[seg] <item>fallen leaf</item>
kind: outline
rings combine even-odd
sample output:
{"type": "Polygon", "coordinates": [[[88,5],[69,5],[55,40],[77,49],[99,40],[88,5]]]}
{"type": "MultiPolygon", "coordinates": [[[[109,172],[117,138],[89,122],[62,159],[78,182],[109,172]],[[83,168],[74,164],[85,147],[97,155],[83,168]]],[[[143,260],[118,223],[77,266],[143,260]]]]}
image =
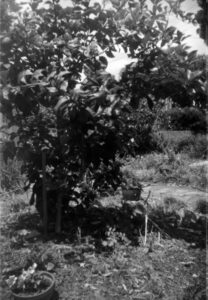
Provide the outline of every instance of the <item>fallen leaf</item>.
{"type": "Polygon", "coordinates": [[[55,265],[53,263],[49,262],[50,263],[47,263],[46,267],[47,271],[50,271],[54,269],[55,265]]]}

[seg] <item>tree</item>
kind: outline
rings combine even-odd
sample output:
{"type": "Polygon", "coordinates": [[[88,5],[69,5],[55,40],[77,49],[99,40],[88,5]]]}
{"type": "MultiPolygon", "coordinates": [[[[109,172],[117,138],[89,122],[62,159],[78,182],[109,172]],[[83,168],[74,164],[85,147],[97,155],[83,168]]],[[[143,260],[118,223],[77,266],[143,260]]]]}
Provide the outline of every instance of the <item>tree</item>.
{"type": "Polygon", "coordinates": [[[1,110],[7,117],[9,121],[9,126],[18,126],[18,131],[10,137],[16,144],[17,154],[21,154],[24,160],[23,170],[28,176],[29,186],[33,183],[33,194],[30,202],[36,201],[38,210],[42,215],[42,179],[43,173],[41,161],[42,151],[46,152],[46,166],[47,194],[49,205],[49,216],[54,220],[57,200],[61,198],[62,214],[70,210],[70,203],[75,202],[85,207],[89,206],[97,193],[110,188],[115,190],[121,181],[120,165],[115,158],[117,154],[125,151],[131,143],[133,127],[128,120],[127,116],[130,110],[129,101],[124,95],[115,79],[105,71],[107,61],[103,54],[111,55],[114,45],[112,30],[115,26],[112,22],[112,11],[102,11],[100,5],[96,4],[89,8],[89,1],[80,1],[67,9],[63,9],[58,5],[58,1],[48,1],[48,8],[39,7],[40,1],[32,1],[30,5],[31,10],[24,13],[15,26],[11,25],[9,33],[5,32],[2,39],[8,38],[9,42],[3,49],[2,66],[5,73],[6,79],[2,84],[1,103],[1,110]],[[80,79],[83,70],[86,74],[86,80],[80,83],[80,79]],[[81,88],[77,88],[77,84],[81,84],[81,88]]]}
{"type": "Polygon", "coordinates": [[[175,13],[184,20],[188,20],[191,18],[190,14],[186,14],[180,10],[180,1],[167,1],[168,6],[164,6],[162,1],[152,1],[152,7],[146,5],[146,0],[139,3],[136,1],[128,1],[128,5],[119,11],[118,23],[120,24],[120,36],[117,41],[124,48],[131,58],[136,58],[136,61],[128,65],[125,72],[123,72],[122,81],[126,88],[127,94],[130,95],[132,105],[136,108],[145,97],[151,110],[160,99],[170,98],[176,104],[182,107],[196,105],[202,108],[206,107],[206,84],[207,84],[205,68],[199,69],[198,66],[195,70],[193,67],[197,60],[197,51],[188,51],[189,47],[185,44],[186,37],[183,33],[172,26],[168,26],[168,17],[170,13],[175,13]]]}
{"type": "Polygon", "coordinates": [[[198,32],[201,38],[204,39],[205,43],[208,45],[208,10],[208,4],[206,0],[197,0],[198,4],[200,8],[200,9],[197,13],[195,18],[198,23],[200,27],[198,30],[198,32]]]}

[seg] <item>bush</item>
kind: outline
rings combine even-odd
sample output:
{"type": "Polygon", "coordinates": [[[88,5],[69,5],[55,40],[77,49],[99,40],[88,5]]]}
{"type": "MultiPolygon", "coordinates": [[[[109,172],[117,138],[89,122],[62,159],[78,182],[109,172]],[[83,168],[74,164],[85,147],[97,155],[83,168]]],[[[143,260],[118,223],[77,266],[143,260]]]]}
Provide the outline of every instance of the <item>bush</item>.
{"type": "Polygon", "coordinates": [[[10,32],[5,32],[5,37],[10,39],[9,47],[3,49],[3,56],[4,64],[9,64],[9,72],[5,71],[7,75],[7,83],[3,87],[1,109],[9,121],[8,126],[14,124],[18,127],[11,137],[12,140],[17,139],[15,152],[23,156],[23,170],[29,182],[28,187],[33,186],[32,203],[36,200],[37,209],[42,216],[42,207],[43,173],[45,173],[46,191],[48,198],[49,219],[55,219],[56,207],[65,212],[71,202],[87,207],[91,204],[97,195],[107,189],[115,190],[120,184],[121,180],[120,164],[116,160],[116,155],[129,152],[135,143],[133,138],[136,130],[131,118],[132,109],[125,94],[114,77],[105,71],[108,62],[99,49],[108,49],[109,53],[114,42],[112,35],[112,28],[100,30],[104,25],[111,21],[112,17],[108,11],[102,11],[100,5],[90,8],[90,14],[87,1],[82,1],[83,5],[74,6],[65,10],[55,1],[48,1],[48,8],[39,8],[39,1],[29,3],[31,9],[24,13],[15,24],[11,25],[10,32]],[[83,71],[86,77],[80,85],[80,79],[83,71]],[[97,30],[95,40],[91,35],[92,31],[97,30]],[[43,172],[43,153],[45,153],[45,164],[43,172]],[[96,18],[92,20],[89,15],[95,13],[96,18]],[[87,17],[80,18],[80,14],[87,17]]]}
{"type": "Polygon", "coordinates": [[[207,155],[208,155],[207,148],[207,136],[204,134],[194,134],[190,131],[170,131],[172,130],[167,131],[163,130],[165,131],[155,132],[154,134],[154,138],[157,142],[157,148],[160,152],[164,152],[170,150],[174,151],[176,153],[184,153],[188,154],[190,158],[205,159],[206,159],[207,155]]]}
{"type": "Polygon", "coordinates": [[[195,136],[194,137],[193,142],[190,146],[190,149],[188,149],[189,156],[192,158],[206,159],[208,156],[208,149],[207,136],[199,134],[195,136]]]}
{"type": "Polygon", "coordinates": [[[155,118],[155,113],[149,109],[147,105],[143,105],[142,107],[141,105],[137,111],[133,113],[132,117],[135,124],[136,132],[135,137],[135,141],[137,146],[135,150],[136,154],[140,153],[141,154],[149,153],[150,152],[156,149],[156,143],[153,137],[153,133],[152,131],[155,118]]]}
{"type": "Polygon", "coordinates": [[[207,126],[206,113],[196,108],[190,107],[186,107],[184,108],[174,108],[168,111],[164,112],[162,117],[160,126],[164,129],[179,130],[190,130],[194,132],[195,133],[205,133],[207,129],[207,126]]]}

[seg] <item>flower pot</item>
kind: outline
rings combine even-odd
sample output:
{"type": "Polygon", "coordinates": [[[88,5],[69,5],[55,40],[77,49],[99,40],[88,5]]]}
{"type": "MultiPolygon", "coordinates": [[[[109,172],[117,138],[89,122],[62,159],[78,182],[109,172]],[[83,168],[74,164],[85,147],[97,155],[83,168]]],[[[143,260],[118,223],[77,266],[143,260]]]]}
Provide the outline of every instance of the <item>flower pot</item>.
{"type": "Polygon", "coordinates": [[[42,275],[50,281],[50,285],[43,291],[39,293],[33,295],[23,294],[17,294],[13,292],[12,293],[14,300],[50,300],[53,294],[55,286],[55,280],[53,276],[53,275],[48,272],[44,271],[40,272],[41,276],[42,275]]]}
{"type": "Polygon", "coordinates": [[[122,189],[122,192],[123,200],[128,201],[139,201],[141,196],[141,188],[126,188],[122,189]]]}

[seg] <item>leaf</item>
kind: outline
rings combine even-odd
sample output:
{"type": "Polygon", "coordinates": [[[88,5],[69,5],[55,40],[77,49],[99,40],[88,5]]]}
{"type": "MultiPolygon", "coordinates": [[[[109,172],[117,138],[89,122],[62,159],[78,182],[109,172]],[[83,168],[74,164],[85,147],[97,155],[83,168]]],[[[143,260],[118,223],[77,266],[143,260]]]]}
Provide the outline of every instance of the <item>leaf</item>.
{"type": "Polygon", "coordinates": [[[114,55],[112,51],[110,50],[106,50],[105,52],[108,57],[113,58],[114,58],[114,55]]]}
{"type": "Polygon", "coordinates": [[[172,36],[173,34],[176,30],[177,29],[173,26],[171,26],[167,28],[165,32],[165,34],[172,36]]]}
{"type": "Polygon", "coordinates": [[[94,130],[88,130],[87,132],[88,136],[91,136],[94,132],[94,130]]]}
{"type": "Polygon", "coordinates": [[[32,78],[34,78],[38,80],[39,80],[39,78],[44,76],[42,72],[45,70],[43,69],[37,69],[33,74],[32,78]]]}
{"type": "Polygon", "coordinates": [[[68,81],[63,81],[65,82],[62,82],[60,86],[60,90],[64,91],[65,93],[67,91],[68,85],[68,81]]]}
{"type": "Polygon", "coordinates": [[[47,87],[47,90],[51,93],[56,93],[57,91],[56,87],[47,87]]]}
{"type": "Polygon", "coordinates": [[[201,74],[204,72],[200,70],[194,71],[193,72],[189,70],[187,70],[187,76],[188,80],[193,80],[197,77],[201,75],[201,74]]]}
{"type": "Polygon", "coordinates": [[[8,64],[3,64],[4,68],[9,69],[11,66],[11,64],[7,63],[8,64]]]}
{"type": "Polygon", "coordinates": [[[106,58],[107,57],[101,56],[100,55],[99,59],[103,66],[107,67],[108,66],[108,62],[106,58]]]}
{"type": "Polygon", "coordinates": [[[58,111],[63,104],[69,101],[69,98],[65,96],[61,96],[59,99],[59,100],[54,109],[56,110],[54,111],[58,111]]]}
{"type": "Polygon", "coordinates": [[[178,40],[180,41],[181,39],[184,35],[181,31],[178,30],[177,33],[178,40]]]}
{"type": "Polygon", "coordinates": [[[55,267],[55,265],[53,263],[49,262],[48,264],[47,262],[46,269],[48,271],[50,271],[54,269],[55,267]]]}
{"type": "Polygon", "coordinates": [[[64,76],[69,74],[71,73],[67,71],[63,71],[59,73],[57,77],[59,78],[57,79],[60,79],[64,76]]]}
{"type": "Polygon", "coordinates": [[[3,99],[9,100],[9,89],[7,87],[3,87],[5,88],[2,88],[2,91],[3,99]]]}
{"type": "Polygon", "coordinates": [[[193,50],[195,51],[190,51],[192,52],[188,53],[188,58],[191,62],[195,57],[196,59],[197,51],[197,50],[193,50]]]}
{"type": "Polygon", "coordinates": [[[26,78],[26,76],[34,75],[33,74],[29,69],[24,71],[23,71],[19,73],[18,78],[18,83],[25,83],[26,84],[27,83],[26,78]]]}
{"type": "Polygon", "coordinates": [[[96,100],[96,104],[99,105],[103,105],[105,103],[106,99],[106,93],[105,91],[102,91],[92,94],[90,98],[88,99],[91,100],[96,100]]]}
{"type": "Polygon", "coordinates": [[[160,30],[163,31],[164,31],[165,27],[163,23],[157,21],[157,24],[160,30]]]}
{"type": "Polygon", "coordinates": [[[89,107],[87,107],[86,110],[87,111],[91,114],[90,115],[94,117],[95,116],[95,112],[89,107]]]}
{"type": "Polygon", "coordinates": [[[47,79],[48,80],[49,80],[55,77],[56,73],[56,71],[51,72],[48,76],[47,79]]]}

